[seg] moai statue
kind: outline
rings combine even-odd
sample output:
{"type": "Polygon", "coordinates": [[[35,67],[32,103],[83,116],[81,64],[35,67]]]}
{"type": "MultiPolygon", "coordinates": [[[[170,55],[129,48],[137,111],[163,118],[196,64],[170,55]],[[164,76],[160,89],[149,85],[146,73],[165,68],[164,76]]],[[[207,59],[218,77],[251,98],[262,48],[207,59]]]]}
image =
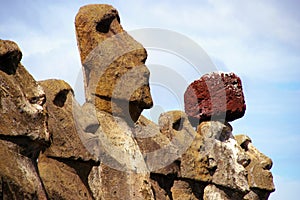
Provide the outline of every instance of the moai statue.
{"type": "Polygon", "coordinates": [[[20,62],[22,57],[22,53],[17,44],[11,41],[4,40],[0,40],[0,131],[0,160],[0,199],[46,199],[47,197],[36,168],[37,162],[37,157],[40,151],[44,150],[49,144],[50,135],[47,128],[47,113],[45,105],[45,94],[41,86],[37,83],[20,62]]]}
{"type": "Polygon", "coordinates": [[[268,157],[262,153],[252,144],[252,140],[246,135],[236,135],[235,138],[240,146],[242,147],[246,154],[250,157],[251,161],[249,165],[246,168],[248,172],[248,182],[250,187],[250,191],[244,198],[244,200],[267,200],[270,194],[275,191],[275,186],[274,186],[272,173],[269,171],[272,167],[272,160],[268,157]]]}
{"type": "Polygon", "coordinates": [[[153,104],[150,92],[149,83],[149,77],[150,73],[145,64],[147,57],[147,53],[144,47],[130,36],[120,25],[120,19],[117,10],[108,5],[89,5],[81,8],[76,17],[75,21],[78,44],[83,70],[86,101],[94,104],[96,109],[103,111],[122,118],[129,122],[135,122],[138,118],[143,110],[151,108],[153,104]]]}
{"type": "Polygon", "coordinates": [[[185,93],[185,110],[192,123],[197,129],[197,134],[189,150],[182,156],[181,163],[182,167],[181,174],[184,177],[197,180],[207,184],[203,192],[203,199],[207,200],[214,199],[242,199],[245,194],[249,192],[249,186],[247,180],[247,172],[245,168],[250,162],[249,158],[235,140],[232,134],[232,128],[228,121],[232,121],[243,116],[246,108],[240,78],[232,73],[218,73],[214,72],[212,73],[203,75],[200,79],[195,81],[189,85],[185,93]]]}
{"type": "Polygon", "coordinates": [[[143,156],[133,134],[132,130],[143,109],[151,108],[153,104],[150,92],[149,83],[149,77],[150,73],[145,64],[147,54],[144,47],[123,30],[117,10],[109,5],[95,4],[81,7],[76,17],[75,22],[78,44],[83,70],[86,101],[85,106],[88,104],[94,106],[95,114],[99,122],[99,126],[95,133],[99,138],[99,142],[101,147],[101,163],[99,167],[94,167],[89,177],[89,182],[95,199],[154,199],[149,180],[149,172],[143,156]]]}

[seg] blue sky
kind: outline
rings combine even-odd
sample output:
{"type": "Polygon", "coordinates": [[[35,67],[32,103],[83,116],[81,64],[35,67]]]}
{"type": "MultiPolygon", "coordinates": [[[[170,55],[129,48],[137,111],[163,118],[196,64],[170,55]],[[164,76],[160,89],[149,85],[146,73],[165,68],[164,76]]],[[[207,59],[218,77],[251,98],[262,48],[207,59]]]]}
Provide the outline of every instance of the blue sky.
{"type": "MultiPolygon", "coordinates": [[[[35,79],[39,80],[53,78],[64,79],[80,92],[80,88],[76,83],[80,77],[81,67],[76,41],[74,25],[74,18],[80,6],[91,3],[106,3],[111,4],[119,10],[122,26],[128,31],[136,29],[152,27],[173,30],[188,37],[199,44],[210,57],[218,68],[223,71],[233,71],[242,78],[247,107],[246,113],[244,117],[232,123],[235,134],[245,133],[251,137],[255,146],[272,159],[274,163],[272,170],[275,180],[276,192],[271,195],[270,200],[293,199],[297,198],[297,189],[300,189],[300,174],[298,170],[300,163],[300,126],[298,121],[300,117],[300,21],[299,4],[297,0],[280,1],[276,0],[260,1],[262,0],[244,1],[233,0],[229,1],[205,0],[180,1],[176,0],[156,1],[137,0],[119,1],[55,1],[51,0],[35,1],[8,0],[0,5],[0,38],[16,41],[22,50],[23,54],[22,62],[35,79]]],[[[154,114],[162,110],[178,109],[181,105],[166,102],[158,95],[159,87],[152,87],[154,102],[160,106],[154,114]]],[[[150,50],[148,64],[158,63],[164,56],[150,50]]],[[[165,65],[177,65],[166,54],[165,65]]]]}

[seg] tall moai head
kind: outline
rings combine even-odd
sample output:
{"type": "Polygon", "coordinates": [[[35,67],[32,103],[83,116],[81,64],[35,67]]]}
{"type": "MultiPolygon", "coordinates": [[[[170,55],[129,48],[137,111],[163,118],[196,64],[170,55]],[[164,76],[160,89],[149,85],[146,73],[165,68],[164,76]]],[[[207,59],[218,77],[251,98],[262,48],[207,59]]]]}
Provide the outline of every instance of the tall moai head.
{"type": "Polygon", "coordinates": [[[149,79],[150,73],[145,64],[147,53],[144,47],[130,36],[120,25],[120,19],[117,10],[110,5],[98,4],[94,4],[81,7],[76,17],[75,22],[78,46],[83,67],[84,81],[86,101],[94,103],[96,109],[108,112],[113,115],[121,117],[134,122],[138,119],[143,109],[151,108],[153,104],[150,92],[149,83],[149,79]]]}

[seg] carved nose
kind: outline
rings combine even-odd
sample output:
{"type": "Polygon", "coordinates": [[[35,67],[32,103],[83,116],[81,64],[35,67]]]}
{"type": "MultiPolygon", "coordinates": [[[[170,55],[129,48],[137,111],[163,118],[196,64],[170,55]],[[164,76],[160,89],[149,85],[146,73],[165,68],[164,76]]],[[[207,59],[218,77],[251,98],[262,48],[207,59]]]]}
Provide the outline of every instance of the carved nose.
{"type": "Polygon", "coordinates": [[[270,158],[266,157],[261,163],[263,167],[263,169],[270,170],[272,168],[273,164],[272,160],[270,158]]]}

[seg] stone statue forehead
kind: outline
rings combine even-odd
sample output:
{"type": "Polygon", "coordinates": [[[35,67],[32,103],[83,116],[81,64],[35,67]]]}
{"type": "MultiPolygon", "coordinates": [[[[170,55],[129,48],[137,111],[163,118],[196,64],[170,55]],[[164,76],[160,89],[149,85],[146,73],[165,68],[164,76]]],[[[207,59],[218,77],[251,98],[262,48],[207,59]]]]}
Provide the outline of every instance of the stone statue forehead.
{"type": "Polygon", "coordinates": [[[78,45],[80,52],[81,60],[84,61],[90,52],[97,47],[97,45],[113,35],[123,32],[123,29],[120,24],[120,19],[117,10],[112,7],[113,6],[102,4],[92,4],[94,5],[89,5],[81,7],[75,19],[76,32],[77,36],[78,45]]]}
{"type": "Polygon", "coordinates": [[[102,45],[101,50],[106,51],[110,50],[111,47],[115,53],[118,50],[117,54],[124,54],[118,52],[127,52],[138,49],[142,51],[141,55],[134,55],[138,57],[142,56],[141,62],[147,58],[147,54],[143,46],[138,42],[131,37],[127,33],[123,28],[120,23],[120,19],[117,10],[110,5],[102,4],[94,4],[81,7],[75,19],[76,32],[77,36],[78,45],[82,62],[85,62],[88,56],[97,46],[102,45]],[[114,40],[107,40],[110,38],[114,38],[114,40]]]}

